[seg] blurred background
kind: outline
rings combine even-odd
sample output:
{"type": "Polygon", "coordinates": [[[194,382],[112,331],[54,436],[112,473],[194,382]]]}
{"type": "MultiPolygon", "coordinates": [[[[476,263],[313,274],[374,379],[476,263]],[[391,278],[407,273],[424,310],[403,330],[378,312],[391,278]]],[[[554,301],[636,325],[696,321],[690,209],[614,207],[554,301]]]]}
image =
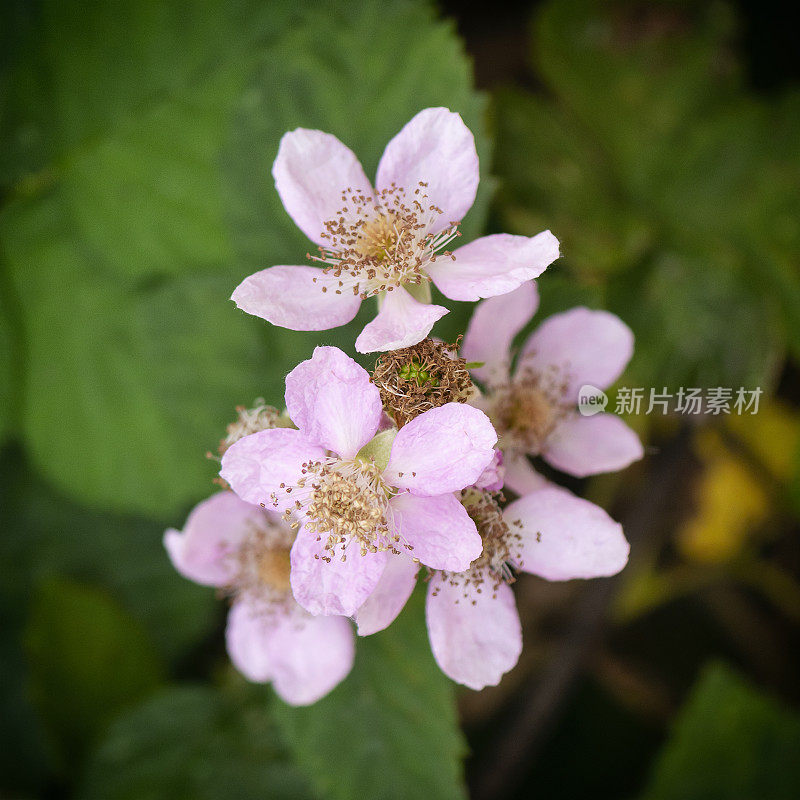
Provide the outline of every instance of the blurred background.
{"type": "MultiPolygon", "coordinates": [[[[0,38],[0,797],[135,800],[142,798],[629,798],[633,800],[786,800],[800,796],[800,370],[800,72],[795,33],[780,2],[489,2],[221,0],[3,0],[0,38]],[[459,111],[476,136],[483,177],[480,194],[463,227],[466,240],[485,232],[556,233],[564,255],[539,281],[543,316],[579,303],[615,311],[635,330],[638,350],[619,386],[674,391],[681,387],[764,389],[757,414],[628,416],[647,444],[647,458],[622,474],[565,483],[621,520],[632,545],[629,567],[616,579],[552,584],[526,575],[515,585],[525,632],[524,656],[498,687],[476,693],[451,685],[431,659],[418,596],[390,630],[360,641],[355,671],[329,697],[309,709],[292,709],[236,675],[223,652],[224,603],[175,574],[160,544],[164,528],[181,526],[191,505],[213,491],[214,463],[207,460],[239,404],[282,402],[284,374],[321,341],[351,349],[369,308],[348,328],[319,334],[281,331],[236,310],[227,298],[243,276],[274,263],[301,263],[308,245],[282,209],[269,174],[281,133],[298,126],[329,130],[354,149],[372,176],[385,143],[419,110],[435,104],[459,111]]],[[[434,330],[450,340],[463,331],[472,306],[446,301],[453,310],[434,330]]]]}

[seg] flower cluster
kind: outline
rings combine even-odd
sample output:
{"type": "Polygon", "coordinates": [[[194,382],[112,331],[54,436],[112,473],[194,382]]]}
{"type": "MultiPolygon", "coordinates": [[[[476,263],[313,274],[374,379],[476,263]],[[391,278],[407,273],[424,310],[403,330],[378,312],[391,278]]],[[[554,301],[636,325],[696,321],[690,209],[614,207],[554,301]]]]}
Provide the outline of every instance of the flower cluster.
{"type": "Polygon", "coordinates": [[[558,470],[577,476],[621,469],[643,455],[637,436],[611,413],[582,418],[575,409],[579,389],[585,382],[604,389],[619,377],[633,351],[629,328],[611,314],[579,308],[546,319],[522,347],[513,370],[512,340],[533,317],[539,300],[534,280],[559,255],[558,242],[548,230],[532,238],[497,234],[449,250],[460,234],[458,225],[475,200],[479,167],[473,138],[458,114],[432,107],[415,116],[385,148],[373,188],[353,153],[333,135],[301,128],[283,136],[272,172],[287,213],[318,248],[307,266],[273,266],[245,279],[232,295],[240,309],[293,330],[321,330],[350,323],[363,301],[376,296],[379,311],[354,342],[358,352],[380,352],[372,375],[339,348],[322,346],[286,376],[284,412],[258,401],[253,409],[240,408],[220,445],[220,491],[193,509],[182,532],[169,529],[163,542],[176,569],[192,581],[215,587],[231,601],[226,638],[231,661],[249,680],[268,682],[288,704],[312,704],[346,677],[353,663],[355,638],[384,630],[399,615],[418,582],[427,582],[426,617],[432,651],[443,672],[474,690],[496,683],[517,662],[523,643],[511,584],[522,571],[553,581],[614,575],[626,564],[629,549],[621,528],[602,509],[553,484],[534,470],[529,457],[540,457],[558,470]],[[463,342],[450,345],[427,338],[434,324],[448,309],[431,303],[430,281],[449,299],[479,301],[463,342]],[[517,496],[507,503],[504,488],[517,496]]]}

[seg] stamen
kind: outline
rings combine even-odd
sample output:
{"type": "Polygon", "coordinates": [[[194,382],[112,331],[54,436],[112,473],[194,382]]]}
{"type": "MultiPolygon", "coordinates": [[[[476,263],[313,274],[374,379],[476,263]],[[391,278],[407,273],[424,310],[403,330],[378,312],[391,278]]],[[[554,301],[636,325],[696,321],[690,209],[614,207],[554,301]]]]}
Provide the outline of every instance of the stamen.
{"type": "MultiPolygon", "coordinates": [[[[516,581],[516,574],[523,565],[520,547],[521,537],[519,533],[510,529],[503,517],[499,504],[504,499],[501,494],[471,488],[461,491],[461,502],[474,522],[483,541],[483,551],[467,570],[459,573],[441,572],[442,578],[452,586],[463,587],[463,598],[474,604],[473,592],[480,594],[490,590],[494,598],[501,583],[511,584],[516,581]]],[[[432,594],[439,593],[436,587],[432,594]]]]}
{"type": "Polygon", "coordinates": [[[554,367],[544,371],[536,370],[523,362],[512,380],[496,389],[491,397],[488,412],[494,424],[504,448],[536,455],[540,453],[547,439],[570,408],[564,399],[568,384],[566,378],[554,367]]]}
{"type": "Polygon", "coordinates": [[[386,550],[398,554],[406,544],[391,528],[389,502],[393,490],[385,484],[379,466],[358,460],[341,460],[333,455],[324,460],[303,464],[301,478],[295,487],[288,486],[283,489],[287,494],[292,492],[293,505],[283,516],[295,528],[299,526],[297,518],[302,517],[306,529],[317,534],[319,541],[324,541],[322,559],[329,562],[335,557],[346,559],[345,549],[354,540],[358,542],[361,556],[386,550]]]}
{"type": "Polygon", "coordinates": [[[262,519],[251,527],[236,551],[228,556],[233,562],[235,576],[230,585],[223,588],[222,593],[230,597],[247,596],[248,603],[262,613],[272,612],[291,597],[289,581],[290,568],[289,561],[289,552],[295,536],[293,531],[276,518],[263,514],[262,519]]]}
{"type": "Polygon", "coordinates": [[[407,191],[393,184],[372,196],[354,192],[349,187],[342,195],[343,206],[332,219],[326,221],[321,236],[327,243],[319,248],[319,255],[308,254],[309,259],[324,265],[322,272],[338,280],[320,287],[324,293],[330,289],[337,294],[350,293],[366,298],[408,284],[419,284],[429,281],[425,268],[439,256],[453,256],[443,248],[460,235],[457,223],[453,223],[442,232],[428,233],[443,211],[429,201],[424,191],[427,185],[421,181],[409,201],[407,191]]]}

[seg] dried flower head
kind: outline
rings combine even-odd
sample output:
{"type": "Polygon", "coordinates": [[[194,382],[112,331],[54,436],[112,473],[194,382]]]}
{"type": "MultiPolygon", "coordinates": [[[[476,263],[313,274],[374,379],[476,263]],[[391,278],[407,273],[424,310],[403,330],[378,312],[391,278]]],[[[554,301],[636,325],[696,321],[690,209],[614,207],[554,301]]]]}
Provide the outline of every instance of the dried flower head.
{"type": "Polygon", "coordinates": [[[475,390],[465,360],[457,355],[460,338],[453,344],[447,344],[427,338],[415,345],[381,355],[376,363],[371,380],[378,387],[384,408],[393,419],[399,428],[426,411],[450,402],[466,402],[475,390]]]}

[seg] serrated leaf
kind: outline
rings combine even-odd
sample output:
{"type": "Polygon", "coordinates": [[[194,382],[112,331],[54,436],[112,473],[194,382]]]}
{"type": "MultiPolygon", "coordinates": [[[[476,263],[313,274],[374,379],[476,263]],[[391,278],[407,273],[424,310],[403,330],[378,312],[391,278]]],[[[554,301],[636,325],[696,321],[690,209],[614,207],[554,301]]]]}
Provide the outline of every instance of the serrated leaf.
{"type": "Polygon", "coordinates": [[[82,755],[84,749],[116,712],[152,691],[162,680],[162,667],[156,653],[143,628],[106,593],[91,587],[62,579],[54,579],[41,586],[34,600],[25,635],[25,642],[30,662],[30,681],[33,700],[56,739],[66,765],[82,755]]]}
{"type": "Polygon", "coordinates": [[[200,686],[184,686],[164,690],[118,719],[110,728],[105,738],[89,759],[85,780],[75,796],[81,800],[137,800],[163,797],[172,800],[246,800],[310,798],[312,794],[305,779],[289,762],[266,712],[266,705],[256,706],[244,700],[238,703],[214,689],[200,686]]]}
{"type": "Polygon", "coordinates": [[[800,718],[761,693],[724,665],[716,665],[706,669],[675,723],[671,737],[658,759],[648,788],[641,800],[740,800],[745,797],[762,800],[791,800],[800,794],[800,718]]]}
{"type": "Polygon", "coordinates": [[[466,746],[458,727],[452,686],[433,662],[422,612],[423,593],[417,592],[396,622],[383,632],[359,640],[355,666],[350,676],[326,698],[307,708],[292,708],[276,702],[275,714],[284,731],[288,745],[323,797],[339,800],[361,797],[382,800],[423,797],[435,800],[466,798],[461,775],[461,760],[466,746]]]}
{"type": "MultiPolygon", "coordinates": [[[[320,340],[352,347],[358,327],[375,312],[369,302],[351,328],[317,334],[286,332],[239,313],[226,299],[246,274],[277,262],[302,263],[308,246],[280,206],[269,172],[282,132],[299,124],[339,133],[373,170],[385,142],[424,104],[448,105],[462,112],[477,134],[479,153],[488,155],[480,120],[482,103],[471,90],[469,65],[450,26],[435,20],[432,9],[424,2],[337,4],[194,3],[189,14],[178,3],[46,3],[31,27],[32,46],[15,71],[31,104],[16,105],[2,127],[10,139],[29,128],[46,142],[26,161],[0,222],[8,268],[24,304],[28,359],[24,432],[39,469],[62,488],[85,502],[166,516],[207,493],[213,469],[201,457],[219,438],[234,406],[260,396],[280,405],[283,375],[320,340]]],[[[480,222],[487,194],[485,190],[472,215],[471,230],[480,222]]]]}

